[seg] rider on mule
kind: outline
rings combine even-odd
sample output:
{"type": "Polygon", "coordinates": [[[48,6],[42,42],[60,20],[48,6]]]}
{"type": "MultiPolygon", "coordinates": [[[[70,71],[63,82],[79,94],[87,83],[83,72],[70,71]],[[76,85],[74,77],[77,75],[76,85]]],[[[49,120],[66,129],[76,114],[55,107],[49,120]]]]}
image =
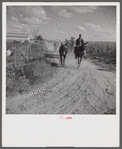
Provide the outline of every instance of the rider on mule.
{"type": "MultiPolygon", "coordinates": [[[[74,50],[75,58],[76,59],[78,51],[77,52],[78,48],[76,48],[82,46],[84,49],[84,44],[85,46],[84,41],[81,37],[81,34],[79,34],[79,37],[76,41],[76,46],[74,50]]],[[[83,52],[83,53],[85,57],[86,58],[85,48],[83,52]]]]}
{"type": "Polygon", "coordinates": [[[65,38],[64,46],[66,46],[67,47],[69,43],[70,42],[66,39],[65,38]]]}
{"type": "Polygon", "coordinates": [[[76,41],[76,46],[83,46],[84,45],[84,41],[81,37],[81,34],[79,34],[79,37],[76,41]]]}

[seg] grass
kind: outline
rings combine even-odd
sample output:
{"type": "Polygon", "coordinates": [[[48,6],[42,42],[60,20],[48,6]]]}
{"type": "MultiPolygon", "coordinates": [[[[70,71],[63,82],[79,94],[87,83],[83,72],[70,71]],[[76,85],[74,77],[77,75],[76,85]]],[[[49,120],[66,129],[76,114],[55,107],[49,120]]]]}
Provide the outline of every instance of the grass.
{"type": "Polygon", "coordinates": [[[11,49],[13,55],[6,58],[6,96],[13,96],[16,94],[22,94],[27,91],[28,91],[29,88],[34,86],[35,85],[43,82],[49,77],[54,75],[57,71],[56,67],[58,66],[53,62],[47,59],[45,55],[48,51],[46,51],[44,47],[44,43],[43,42],[41,43],[36,43],[32,44],[28,43],[19,43],[17,44],[7,43],[7,49],[11,49]]]}

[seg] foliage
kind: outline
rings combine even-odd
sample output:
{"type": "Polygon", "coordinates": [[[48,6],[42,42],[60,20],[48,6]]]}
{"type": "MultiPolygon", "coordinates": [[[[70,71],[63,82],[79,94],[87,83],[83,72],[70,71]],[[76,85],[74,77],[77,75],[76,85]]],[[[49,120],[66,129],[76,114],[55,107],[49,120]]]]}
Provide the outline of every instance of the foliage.
{"type": "Polygon", "coordinates": [[[12,96],[18,93],[22,94],[24,92],[28,91],[29,87],[31,87],[39,83],[44,81],[47,77],[56,73],[56,69],[48,59],[48,62],[45,56],[45,53],[49,52],[45,50],[44,47],[43,43],[36,43],[32,44],[28,43],[23,43],[17,44],[7,43],[7,48],[12,49],[10,50],[14,53],[13,54],[12,56],[7,56],[6,61],[6,96],[12,96]]]}
{"type": "Polygon", "coordinates": [[[43,39],[41,35],[38,35],[36,39],[37,40],[38,40],[42,41],[43,39]]]}
{"type": "Polygon", "coordinates": [[[116,43],[114,42],[89,42],[87,46],[87,51],[86,49],[87,55],[88,57],[92,59],[97,60],[101,62],[103,62],[107,64],[116,64],[116,43]]]}

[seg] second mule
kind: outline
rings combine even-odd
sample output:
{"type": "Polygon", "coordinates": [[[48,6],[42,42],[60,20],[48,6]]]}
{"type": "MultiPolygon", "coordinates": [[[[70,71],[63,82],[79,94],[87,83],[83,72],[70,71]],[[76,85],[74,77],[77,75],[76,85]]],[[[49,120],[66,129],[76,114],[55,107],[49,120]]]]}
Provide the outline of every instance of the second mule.
{"type": "Polygon", "coordinates": [[[65,59],[68,52],[68,48],[61,43],[61,46],[59,48],[59,54],[60,58],[61,66],[65,66],[65,59]]]}

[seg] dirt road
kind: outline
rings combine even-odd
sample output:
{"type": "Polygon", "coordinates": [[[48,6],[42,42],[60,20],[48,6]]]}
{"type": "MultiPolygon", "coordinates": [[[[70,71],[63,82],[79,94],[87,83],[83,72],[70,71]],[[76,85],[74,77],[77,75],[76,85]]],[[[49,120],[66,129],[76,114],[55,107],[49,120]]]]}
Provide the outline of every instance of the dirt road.
{"type": "Polygon", "coordinates": [[[116,114],[116,78],[115,74],[110,72],[104,71],[99,67],[91,63],[87,60],[83,59],[81,65],[79,69],[77,69],[76,61],[71,59],[66,58],[66,67],[64,68],[59,67],[59,71],[52,80],[42,86],[41,86],[32,92],[24,96],[17,96],[13,98],[7,98],[6,105],[7,103],[6,112],[6,113],[11,114],[116,114]]]}

